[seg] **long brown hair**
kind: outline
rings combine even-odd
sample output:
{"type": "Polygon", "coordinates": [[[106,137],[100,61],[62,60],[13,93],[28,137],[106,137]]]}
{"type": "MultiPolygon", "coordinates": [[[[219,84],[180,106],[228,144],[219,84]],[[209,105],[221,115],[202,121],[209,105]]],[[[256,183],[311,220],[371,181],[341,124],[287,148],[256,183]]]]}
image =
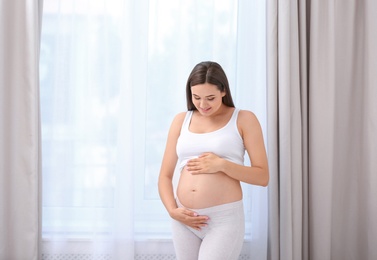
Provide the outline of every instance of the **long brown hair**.
{"type": "Polygon", "coordinates": [[[222,99],[223,104],[230,107],[235,107],[232,98],[227,77],[223,69],[218,63],[210,61],[204,61],[196,65],[191,72],[188,78],[186,86],[186,96],[187,106],[188,110],[197,110],[192,101],[192,96],[191,87],[199,84],[203,84],[207,83],[211,84],[216,85],[221,92],[225,92],[225,96],[222,99]]]}

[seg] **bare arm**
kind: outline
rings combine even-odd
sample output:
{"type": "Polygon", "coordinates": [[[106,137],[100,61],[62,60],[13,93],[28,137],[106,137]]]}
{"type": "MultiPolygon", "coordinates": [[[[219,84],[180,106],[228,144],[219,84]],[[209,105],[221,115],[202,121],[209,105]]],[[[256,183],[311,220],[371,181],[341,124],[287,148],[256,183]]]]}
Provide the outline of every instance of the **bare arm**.
{"type": "Polygon", "coordinates": [[[170,127],[168,135],[164,154],[162,162],[160,171],[158,184],[159,194],[162,201],[169,214],[177,207],[174,197],[172,181],[176,164],[178,159],[176,153],[176,146],[178,138],[180,134],[180,127],[181,127],[184,115],[178,114],[174,119],[170,127]]]}
{"type": "Polygon", "coordinates": [[[190,210],[183,208],[178,208],[175,200],[172,182],[173,177],[176,164],[178,159],[176,152],[176,146],[182,124],[185,114],[181,113],[176,116],[173,121],[170,128],[168,136],[165,150],[160,171],[158,183],[159,194],[162,201],[169,214],[172,218],[198,230],[202,227],[206,225],[206,221],[208,220],[208,216],[199,216],[194,212],[190,210]]]}
{"type": "Polygon", "coordinates": [[[222,171],[231,177],[247,183],[252,184],[263,186],[267,186],[269,181],[269,175],[268,162],[264,142],[262,130],[259,122],[256,116],[252,112],[248,111],[240,111],[239,120],[239,125],[244,144],[248,153],[251,164],[251,166],[244,166],[240,165],[224,160],[222,164],[222,171]]]}
{"type": "Polygon", "coordinates": [[[246,183],[263,186],[267,186],[269,181],[269,174],[267,157],[263,137],[261,126],[256,116],[251,112],[242,110],[239,114],[238,123],[239,129],[244,142],[244,144],[250,158],[251,166],[245,166],[234,163],[225,159],[223,159],[212,153],[204,153],[197,159],[193,159],[188,162],[188,170],[193,174],[197,174],[222,172],[235,179],[246,183]]]}

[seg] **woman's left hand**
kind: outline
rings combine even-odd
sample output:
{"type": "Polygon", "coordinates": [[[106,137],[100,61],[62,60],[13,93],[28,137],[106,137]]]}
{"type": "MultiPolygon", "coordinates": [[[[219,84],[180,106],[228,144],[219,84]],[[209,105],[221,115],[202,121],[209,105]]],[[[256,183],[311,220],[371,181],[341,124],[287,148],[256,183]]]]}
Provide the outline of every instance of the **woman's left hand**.
{"type": "Polygon", "coordinates": [[[186,167],[187,165],[186,169],[192,174],[202,174],[215,173],[221,171],[221,167],[223,159],[213,153],[209,152],[201,154],[198,158],[191,159],[187,162],[186,167]]]}

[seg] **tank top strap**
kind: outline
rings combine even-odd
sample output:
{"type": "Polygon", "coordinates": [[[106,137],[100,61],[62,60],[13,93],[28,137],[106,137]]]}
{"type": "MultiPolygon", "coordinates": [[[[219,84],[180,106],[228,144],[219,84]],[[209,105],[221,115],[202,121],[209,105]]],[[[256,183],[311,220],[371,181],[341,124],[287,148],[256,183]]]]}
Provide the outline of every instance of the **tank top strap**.
{"type": "Polygon", "coordinates": [[[193,116],[193,112],[194,111],[191,110],[187,111],[185,118],[182,125],[181,131],[188,131],[190,122],[191,122],[192,114],[193,116]]]}
{"type": "Polygon", "coordinates": [[[236,125],[237,123],[238,115],[240,110],[239,108],[235,108],[235,110],[234,110],[230,120],[229,125],[236,125]]]}

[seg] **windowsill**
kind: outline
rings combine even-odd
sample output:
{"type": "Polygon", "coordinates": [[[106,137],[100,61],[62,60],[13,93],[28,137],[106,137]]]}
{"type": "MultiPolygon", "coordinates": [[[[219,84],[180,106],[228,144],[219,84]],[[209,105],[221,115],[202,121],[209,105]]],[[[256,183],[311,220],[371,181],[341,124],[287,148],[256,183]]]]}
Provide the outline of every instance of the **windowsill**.
{"type": "MultiPolygon", "coordinates": [[[[45,256],[50,254],[55,255],[79,255],[86,254],[90,255],[96,252],[96,254],[110,255],[113,249],[112,241],[94,241],[90,239],[71,239],[68,241],[54,241],[47,239],[42,239],[42,251],[45,256]]],[[[137,240],[133,241],[135,254],[144,255],[173,255],[175,254],[173,242],[171,239],[158,238],[160,239],[137,240]]],[[[251,248],[251,244],[252,244],[250,240],[245,240],[243,246],[241,254],[248,256],[250,253],[251,248]]]]}

